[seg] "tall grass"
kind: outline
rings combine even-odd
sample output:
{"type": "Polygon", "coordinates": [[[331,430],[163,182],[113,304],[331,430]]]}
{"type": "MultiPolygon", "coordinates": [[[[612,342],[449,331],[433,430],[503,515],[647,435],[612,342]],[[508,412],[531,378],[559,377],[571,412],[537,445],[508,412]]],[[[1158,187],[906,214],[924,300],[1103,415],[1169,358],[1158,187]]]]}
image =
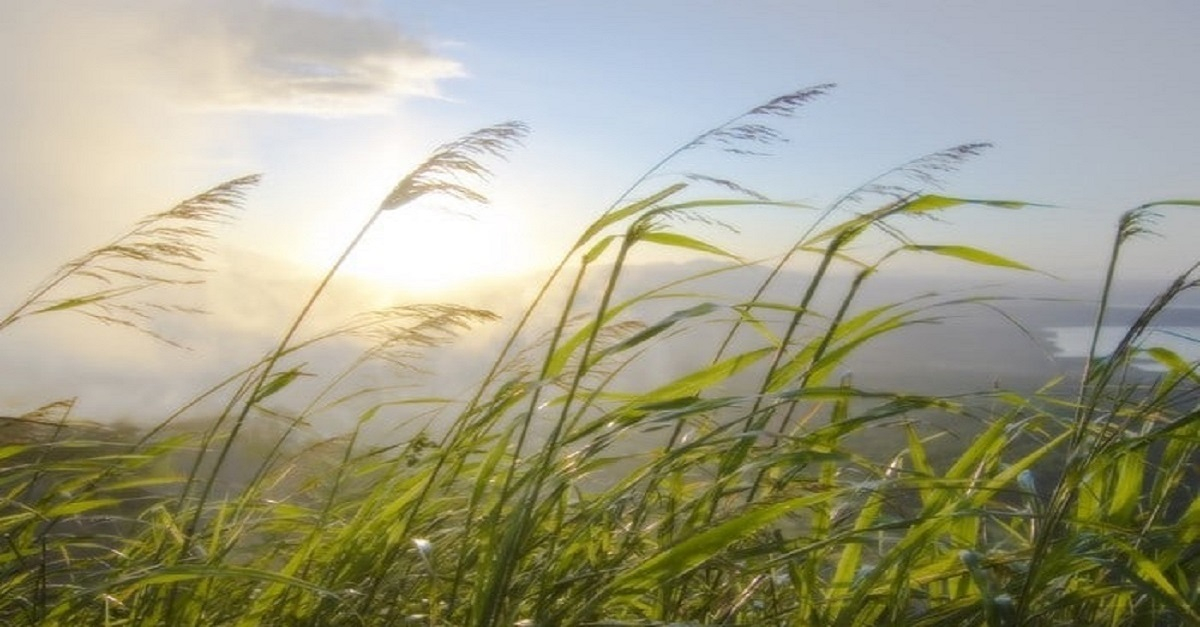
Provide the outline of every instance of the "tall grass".
{"type": "MultiPolygon", "coordinates": [[[[1023,202],[956,198],[935,193],[939,177],[986,147],[972,143],[927,155],[880,175],[823,208],[773,201],[730,180],[694,172],[655,187],[665,165],[692,151],[759,152],[783,137],[774,125],[831,88],[820,86],[783,95],[696,136],[651,168],[585,229],[520,316],[471,395],[454,402],[398,394],[363,405],[364,390],[345,389],[356,369],[377,359],[410,362],[495,315],[460,306],[408,304],[360,315],[334,330],[310,330],[309,312],[377,219],[403,219],[403,207],[433,194],[483,202],[474,185],[527,131],[514,122],[486,128],[439,148],[386,195],[263,357],[200,395],[223,399],[225,409],[193,436],[167,427],[192,404],[141,437],[75,421],[69,401],[6,421],[0,480],[0,619],[10,624],[199,625],[615,625],[700,624],[895,625],[1192,624],[1200,621],[1200,503],[1196,491],[1199,432],[1196,363],[1140,342],[1161,311],[1200,282],[1194,265],[1151,302],[1112,355],[1092,354],[1076,393],[999,391],[950,398],[858,387],[840,366],[875,340],[984,299],[929,295],[883,305],[861,305],[862,290],[901,255],[936,255],[960,263],[1029,271],[1017,262],[971,246],[924,243],[905,234],[905,221],[979,204],[1019,210],[1023,202]],[[730,220],[746,205],[811,216],[765,276],[691,227],[730,220]],[[710,256],[723,265],[640,292],[629,287],[628,267],[644,249],[663,245],[710,256]],[[365,342],[361,357],[322,386],[297,388],[310,347],[350,334],[365,342]],[[950,460],[935,459],[919,426],[926,417],[947,414],[979,423],[979,432],[950,460]],[[436,400],[440,410],[416,434],[382,446],[368,436],[376,419],[397,406],[418,417],[436,400]],[[350,432],[332,439],[298,444],[294,433],[321,411],[358,411],[350,432]],[[709,351],[687,369],[646,379],[644,365],[682,341],[709,351]],[[855,437],[885,426],[902,434],[895,451],[878,459],[854,447],[855,437]],[[745,294],[702,294],[693,287],[711,273],[757,277],[745,294]],[[224,483],[230,461],[247,455],[258,445],[254,468],[233,491],[224,483]],[[282,429],[253,432],[253,424],[279,414],[277,400],[301,395],[282,429]],[[1133,359],[1149,356],[1163,367],[1158,377],[1133,376],[1133,359]],[[805,276],[803,285],[776,285],[785,276],[805,276]],[[883,240],[884,247],[855,246],[867,236],[883,240]]],[[[146,311],[123,298],[182,280],[203,260],[204,225],[231,214],[254,177],[229,182],[139,224],[131,233],[64,266],[2,321],[0,329],[33,316],[74,310],[135,325],[146,311]],[[71,290],[79,280],[101,281],[101,289],[71,290]]],[[[1151,210],[1200,202],[1177,199],[1136,208],[1119,223],[1095,322],[1099,338],[1123,247],[1144,230],[1151,210]]]]}

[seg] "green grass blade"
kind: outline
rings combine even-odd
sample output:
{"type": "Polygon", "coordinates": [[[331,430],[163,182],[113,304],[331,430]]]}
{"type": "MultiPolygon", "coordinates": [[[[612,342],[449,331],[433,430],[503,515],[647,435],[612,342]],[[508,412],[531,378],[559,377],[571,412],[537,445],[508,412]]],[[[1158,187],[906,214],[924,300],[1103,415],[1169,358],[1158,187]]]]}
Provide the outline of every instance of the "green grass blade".
{"type": "Polygon", "coordinates": [[[637,240],[653,243],[665,246],[681,248],[706,253],[737,260],[737,256],[707,242],[678,233],[662,231],[648,231],[637,234],[637,240]]]}
{"type": "Polygon", "coordinates": [[[596,353],[592,360],[592,364],[597,363],[606,357],[635,347],[663,333],[683,321],[708,315],[719,308],[716,304],[705,302],[686,309],[676,311],[650,326],[619,342],[596,353]]]}
{"type": "Polygon", "coordinates": [[[621,208],[607,213],[593,223],[586,229],[578,240],[577,247],[581,246],[609,226],[645,210],[686,188],[688,184],[682,183],[676,183],[640,200],[621,208]]]}
{"type": "Polygon", "coordinates": [[[834,495],[830,492],[796,498],[746,512],[687,539],[653,556],[649,559],[617,576],[609,586],[608,594],[626,594],[647,592],[669,580],[689,572],[753,532],[760,530],[776,521],[787,513],[832,499],[834,495]]]}
{"type": "Polygon", "coordinates": [[[1029,271],[1036,271],[1032,267],[993,253],[969,246],[953,245],[908,245],[903,249],[924,252],[929,252],[970,262],[975,264],[1029,271]]]}
{"type": "Polygon", "coordinates": [[[1145,584],[1154,595],[1166,603],[1179,615],[1185,617],[1193,624],[1200,624],[1200,614],[1184,596],[1186,594],[1190,596],[1194,594],[1194,590],[1182,591],[1172,584],[1156,563],[1142,552],[1114,537],[1104,535],[1103,540],[1110,545],[1120,550],[1131,562],[1132,574],[1139,582],[1145,584]]]}
{"type": "Polygon", "coordinates": [[[949,197],[933,194],[919,196],[905,203],[904,212],[909,213],[924,213],[943,210],[965,205],[978,205],[1009,209],[1019,209],[1031,206],[1046,206],[1022,201],[978,199],[949,197]]]}
{"type": "Polygon", "coordinates": [[[772,353],[774,348],[763,348],[737,355],[707,367],[702,368],[680,377],[641,396],[641,404],[675,400],[681,397],[690,397],[713,387],[772,353]]]}

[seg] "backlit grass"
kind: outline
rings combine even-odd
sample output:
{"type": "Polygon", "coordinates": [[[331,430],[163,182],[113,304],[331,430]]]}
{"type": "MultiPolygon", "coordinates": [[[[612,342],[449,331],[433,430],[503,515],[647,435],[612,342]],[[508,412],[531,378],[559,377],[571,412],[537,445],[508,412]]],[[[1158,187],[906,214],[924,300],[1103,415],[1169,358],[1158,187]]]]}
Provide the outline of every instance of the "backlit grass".
{"type": "MultiPolygon", "coordinates": [[[[1197,364],[1140,342],[1158,314],[1199,282],[1192,265],[1150,304],[1112,355],[1093,354],[1077,388],[1067,381],[1035,393],[1002,390],[952,398],[858,387],[840,366],[876,339],[986,298],[927,295],[884,305],[860,305],[864,285],[886,280],[892,259],[919,254],[951,263],[1029,271],[1022,263],[971,246],[924,243],[904,234],[905,221],[979,204],[1020,210],[1022,201],[954,198],[933,193],[935,179],[985,148],[973,143],[915,159],[819,208],[776,201],[714,176],[686,175],[663,183],[662,167],[691,150],[754,152],[781,138],[773,124],[829,90],[824,85],[783,95],[701,134],[663,158],[581,233],[491,359],[486,374],[465,398],[444,400],[394,393],[383,401],[347,388],[357,368],[381,360],[408,363],[495,317],[489,311],[452,305],[405,304],[377,312],[348,312],[348,323],[331,330],[310,329],[309,313],[361,237],[380,219],[404,220],[404,206],[435,195],[482,202],[477,185],[526,132],[517,122],[488,127],[439,148],[387,194],[291,320],[282,320],[275,348],[196,399],[221,399],[225,410],[195,428],[177,412],[146,433],[75,421],[69,401],[5,421],[0,448],[0,620],[9,624],[184,625],[977,625],[1180,625],[1200,623],[1197,364]],[[723,262],[706,274],[747,272],[749,265],[702,235],[746,205],[805,215],[795,243],[740,294],[707,295],[690,289],[695,276],[642,291],[625,290],[628,265],[647,247],[673,247],[723,262]],[[316,386],[297,387],[313,345],[353,335],[364,345],[360,360],[316,386]],[[982,425],[951,459],[934,459],[920,424],[935,414],[982,425]],[[438,410],[415,435],[383,444],[368,434],[378,416],[399,406],[415,419],[438,410]],[[318,443],[294,437],[308,420],[354,407],[356,428],[318,443]],[[630,375],[681,341],[705,355],[679,372],[630,375]],[[855,437],[885,426],[900,434],[894,450],[881,459],[853,447],[855,437]],[[1132,360],[1148,356],[1163,367],[1158,377],[1133,376],[1132,360]],[[786,270],[802,270],[804,285],[774,285],[786,270]],[[276,402],[288,395],[298,411],[280,418],[276,402]]],[[[144,330],[158,287],[196,281],[208,225],[232,216],[255,177],[226,183],[138,224],[128,235],[63,266],[0,323],[0,330],[38,315],[78,313],[144,330]]],[[[1117,226],[1095,324],[1103,327],[1122,247],[1145,230],[1151,212],[1199,201],[1173,200],[1133,208],[1117,226]]]]}

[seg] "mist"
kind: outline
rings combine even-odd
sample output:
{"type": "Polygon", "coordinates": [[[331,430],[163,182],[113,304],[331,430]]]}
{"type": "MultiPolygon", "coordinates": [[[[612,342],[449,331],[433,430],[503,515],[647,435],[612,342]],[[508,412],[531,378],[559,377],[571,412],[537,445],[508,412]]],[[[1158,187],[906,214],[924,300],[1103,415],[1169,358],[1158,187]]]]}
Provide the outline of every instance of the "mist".
{"type": "MultiPolygon", "coordinates": [[[[8,414],[17,415],[57,401],[74,398],[76,418],[107,423],[157,424],[210,388],[250,366],[271,350],[320,278],[314,271],[257,253],[221,246],[204,284],[166,287],[155,297],[205,310],[203,314],[162,314],[148,327],[177,346],[129,328],[105,325],[66,310],[24,319],[0,336],[0,368],[8,374],[0,384],[0,401],[8,414]]],[[[914,299],[917,307],[978,296],[992,299],[929,310],[926,321],[885,336],[855,354],[842,369],[862,387],[929,393],[968,393],[1002,385],[1030,391],[1078,367],[1078,359],[1059,357],[1048,328],[1091,324],[1097,283],[1067,282],[1040,275],[1013,277],[1007,282],[981,282],[973,278],[898,274],[865,284],[857,310],[914,299]]],[[[349,334],[332,337],[287,357],[277,368],[298,368],[305,375],[271,403],[280,415],[301,411],[332,377],[354,365],[354,374],[324,396],[324,403],[348,394],[355,400],[324,409],[310,421],[313,433],[326,436],[346,431],[365,408],[383,403],[381,424],[410,424],[430,408],[393,405],[398,400],[428,397],[462,403],[485,376],[546,273],[446,290],[440,297],[416,299],[400,290],[348,276],[338,276],[300,331],[300,342],[373,312],[399,306],[447,303],[495,313],[497,320],[476,320],[441,336],[442,346],[406,348],[401,358],[359,361],[379,338],[349,334]]],[[[734,315],[729,306],[749,297],[768,271],[762,266],[719,272],[715,261],[631,265],[616,287],[618,300],[659,289],[661,295],[624,312],[619,320],[644,327],[698,302],[716,303],[724,313],[693,328],[677,327],[657,349],[631,362],[613,382],[617,387],[634,393],[649,390],[708,363],[734,315]],[[701,275],[662,291],[660,286],[701,275]]],[[[562,291],[551,291],[514,348],[537,356],[546,333],[556,325],[562,291]]],[[[1135,281],[1119,291],[1116,302],[1128,308],[1114,313],[1113,324],[1128,324],[1162,285],[1135,281]]],[[[784,302],[802,290],[810,277],[799,270],[783,273],[761,300],[784,302]]],[[[233,390],[224,389],[197,405],[188,415],[200,419],[217,415],[233,390]]],[[[584,312],[597,301],[607,269],[598,267],[576,304],[584,312]]],[[[819,310],[832,310],[850,277],[834,280],[815,302],[819,310]]],[[[1184,307],[1164,323],[1198,325],[1195,312],[1184,307]]],[[[762,346],[765,339],[743,328],[734,347],[762,346]]]]}

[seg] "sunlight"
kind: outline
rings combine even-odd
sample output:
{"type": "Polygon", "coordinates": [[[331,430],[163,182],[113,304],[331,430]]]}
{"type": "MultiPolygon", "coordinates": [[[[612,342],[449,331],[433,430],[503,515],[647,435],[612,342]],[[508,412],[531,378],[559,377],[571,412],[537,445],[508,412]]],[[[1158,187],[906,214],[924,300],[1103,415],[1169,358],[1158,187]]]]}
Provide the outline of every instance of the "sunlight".
{"type": "MultiPolygon", "coordinates": [[[[470,287],[474,283],[513,275],[526,269],[530,258],[528,236],[513,213],[494,206],[471,209],[469,214],[436,207],[412,206],[395,213],[385,214],[343,266],[346,273],[389,287],[424,295],[434,295],[470,287]]],[[[335,243],[331,242],[326,254],[336,254],[335,243]]]]}

